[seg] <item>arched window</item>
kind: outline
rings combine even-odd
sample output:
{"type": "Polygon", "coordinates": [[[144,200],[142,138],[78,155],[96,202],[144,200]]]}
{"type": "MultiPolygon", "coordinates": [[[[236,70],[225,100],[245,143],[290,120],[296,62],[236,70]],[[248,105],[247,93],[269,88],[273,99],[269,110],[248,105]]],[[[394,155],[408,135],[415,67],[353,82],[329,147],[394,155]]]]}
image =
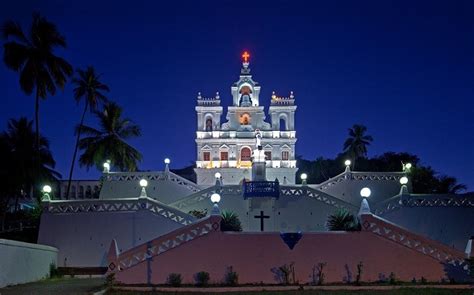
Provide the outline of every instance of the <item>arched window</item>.
{"type": "Polygon", "coordinates": [[[213,123],[212,118],[208,117],[206,120],[205,130],[208,131],[213,131],[213,123]]]}
{"type": "Polygon", "coordinates": [[[279,123],[279,130],[282,131],[287,131],[287,121],[285,116],[280,116],[279,123]]]}
{"type": "Polygon", "coordinates": [[[250,148],[246,147],[245,147],[241,149],[240,153],[240,157],[241,161],[251,161],[251,152],[250,148]]]}

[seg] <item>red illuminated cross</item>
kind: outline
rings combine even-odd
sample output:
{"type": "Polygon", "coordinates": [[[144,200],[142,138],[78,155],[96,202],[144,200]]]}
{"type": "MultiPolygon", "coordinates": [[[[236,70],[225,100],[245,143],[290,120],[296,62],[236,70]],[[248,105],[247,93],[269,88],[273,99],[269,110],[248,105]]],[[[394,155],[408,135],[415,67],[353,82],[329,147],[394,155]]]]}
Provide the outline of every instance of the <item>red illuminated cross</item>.
{"type": "Polygon", "coordinates": [[[244,62],[248,62],[248,60],[250,56],[250,54],[246,51],[242,54],[242,58],[244,59],[244,62]]]}

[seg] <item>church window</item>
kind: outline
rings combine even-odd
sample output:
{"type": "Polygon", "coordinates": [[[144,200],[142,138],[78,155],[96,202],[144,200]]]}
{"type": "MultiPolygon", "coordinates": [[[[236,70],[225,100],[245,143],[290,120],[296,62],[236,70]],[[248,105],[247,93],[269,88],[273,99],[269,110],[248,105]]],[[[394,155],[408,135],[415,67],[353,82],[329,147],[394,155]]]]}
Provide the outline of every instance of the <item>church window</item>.
{"type": "Polygon", "coordinates": [[[206,123],[205,130],[208,131],[212,131],[213,129],[213,125],[212,118],[208,118],[206,119],[206,123]]]}
{"type": "Polygon", "coordinates": [[[240,153],[241,153],[241,161],[251,161],[251,152],[250,148],[246,147],[242,148],[242,149],[240,153]]]}
{"type": "Polygon", "coordinates": [[[242,114],[240,117],[240,124],[243,125],[249,125],[250,123],[250,118],[249,114],[242,114]]]}
{"type": "Polygon", "coordinates": [[[252,93],[252,91],[250,87],[248,86],[243,86],[240,90],[240,94],[248,94],[252,93]]]}
{"type": "Polygon", "coordinates": [[[279,130],[282,131],[287,131],[286,120],[287,119],[283,116],[280,117],[279,126],[279,130]]]}
{"type": "Polygon", "coordinates": [[[270,161],[268,160],[272,160],[272,152],[270,151],[266,151],[264,152],[265,158],[265,160],[270,161]]]}
{"type": "Polygon", "coordinates": [[[285,161],[289,160],[289,151],[282,151],[282,160],[285,161]]]}
{"type": "Polygon", "coordinates": [[[221,161],[228,161],[228,152],[226,151],[221,151],[220,156],[221,161]]]}
{"type": "Polygon", "coordinates": [[[206,151],[204,152],[203,153],[203,161],[210,161],[210,152],[206,151]]]}

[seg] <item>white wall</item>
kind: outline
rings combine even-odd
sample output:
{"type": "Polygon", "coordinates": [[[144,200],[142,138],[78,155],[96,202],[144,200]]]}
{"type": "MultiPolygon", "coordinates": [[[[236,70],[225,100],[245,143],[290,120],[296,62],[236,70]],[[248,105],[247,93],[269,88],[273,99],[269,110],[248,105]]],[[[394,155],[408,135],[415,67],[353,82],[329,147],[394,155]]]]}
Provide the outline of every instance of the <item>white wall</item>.
{"type": "Polygon", "coordinates": [[[0,239],[0,288],[5,286],[19,284],[36,281],[48,277],[50,270],[50,264],[54,264],[57,265],[57,260],[58,250],[53,247],[43,245],[27,243],[9,240],[0,239]]]}
{"type": "Polygon", "coordinates": [[[81,267],[107,266],[106,256],[112,239],[116,239],[120,250],[125,250],[169,232],[182,226],[181,224],[164,217],[145,210],[137,211],[103,212],[59,213],[42,212],[38,242],[59,248],[58,266],[62,267],[66,266],[81,267]]]}

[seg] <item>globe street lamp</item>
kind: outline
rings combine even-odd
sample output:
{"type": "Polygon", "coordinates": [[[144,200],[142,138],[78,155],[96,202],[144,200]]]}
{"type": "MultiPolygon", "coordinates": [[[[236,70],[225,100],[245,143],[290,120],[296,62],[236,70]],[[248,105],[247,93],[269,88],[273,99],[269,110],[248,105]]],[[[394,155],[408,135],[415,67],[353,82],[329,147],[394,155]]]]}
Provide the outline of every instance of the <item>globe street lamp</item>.
{"type": "Polygon", "coordinates": [[[52,189],[50,185],[44,185],[42,189],[43,194],[42,199],[43,202],[47,202],[51,200],[50,195],[50,194],[52,191],[52,189]]]}
{"type": "Polygon", "coordinates": [[[148,181],[145,179],[141,179],[139,182],[139,184],[141,188],[141,192],[139,198],[145,198],[147,197],[146,188],[148,185],[148,181]]]}
{"type": "Polygon", "coordinates": [[[211,196],[211,201],[214,205],[213,204],[213,208],[211,212],[211,215],[220,215],[220,212],[218,204],[220,202],[221,198],[221,196],[217,193],[213,193],[211,196]]]}
{"type": "Polygon", "coordinates": [[[103,172],[104,173],[109,173],[110,171],[110,161],[107,161],[103,163],[103,169],[104,167],[103,172]]]}
{"type": "Polygon", "coordinates": [[[302,185],[306,185],[307,183],[307,175],[306,173],[302,173],[300,177],[302,181],[302,185]]]}

